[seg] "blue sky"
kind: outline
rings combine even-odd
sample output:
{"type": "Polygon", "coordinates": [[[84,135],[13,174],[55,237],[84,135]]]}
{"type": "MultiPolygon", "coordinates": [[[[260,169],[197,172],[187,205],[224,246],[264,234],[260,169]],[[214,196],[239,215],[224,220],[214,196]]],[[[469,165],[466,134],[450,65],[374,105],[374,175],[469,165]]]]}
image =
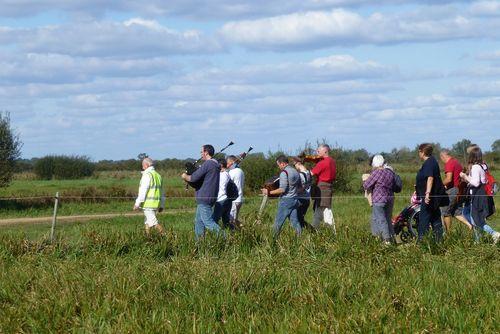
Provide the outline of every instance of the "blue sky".
{"type": "Polygon", "coordinates": [[[144,151],[154,158],[197,156],[200,144],[209,143],[221,148],[231,139],[236,143],[233,154],[253,146],[257,152],[280,149],[293,153],[306,142],[324,138],[346,148],[365,148],[374,153],[426,141],[440,142],[446,147],[466,137],[487,149],[499,137],[500,119],[500,1],[428,1],[384,0],[375,2],[363,0],[292,0],[262,1],[223,0],[203,1],[189,0],[149,1],[146,5],[136,1],[0,0],[0,110],[10,111],[12,123],[24,141],[23,158],[54,154],[88,155],[94,160],[131,158],[144,151]]]}

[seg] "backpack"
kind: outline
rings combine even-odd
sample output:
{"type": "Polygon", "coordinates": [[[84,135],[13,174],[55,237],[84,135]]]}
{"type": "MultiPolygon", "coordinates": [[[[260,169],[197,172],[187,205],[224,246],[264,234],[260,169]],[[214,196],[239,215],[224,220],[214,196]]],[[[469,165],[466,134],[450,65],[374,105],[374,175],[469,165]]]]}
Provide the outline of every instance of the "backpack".
{"type": "Polygon", "coordinates": [[[237,187],[235,183],[230,178],[226,186],[226,194],[228,198],[230,201],[234,201],[239,196],[239,192],[237,187]]]}
{"type": "Polygon", "coordinates": [[[484,185],[484,189],[486,193],[487,197],[487,207],[488,211],[486,217],[487,218],[491,217],[496,211],[495,205],[493,197],[498,191],[498,185],[492,174],[489,171],[489,169],[486,164],[486,168],[482,165],[480,165],[483,170],[484,170],[486,178],[486,182],[484,185]]]}
{"type": "Polygon", "coordinates": [[[392,189],[394,193],[399,193],[401,192],[403,187],[403,183],[401,178],[398,174],[393,171],[394,177],[393,189],[392,189]]]}
{"type": "Polygon", "coordinates": [[[302,192],[306,191],[311,188],[311,184],[312,178],[310,173],[302,172],[300,172],[300,175],[302,175],[304,179],[304,182],[302,182],[302,178],[299,177],[299,178],[301,185],[300,192],[302,192]]]}
{"type": "Polygon", "coordinates": [[[498,185],[495,179],[491,173],[490,174],[489,169],[487,166],[486,169],[481,165],[481,166],[485,172],[486,179],[487,181],[485,185],[484,184],[486,193],[488,196],[492,196],[495,195],[498,191],[498,185]]]}

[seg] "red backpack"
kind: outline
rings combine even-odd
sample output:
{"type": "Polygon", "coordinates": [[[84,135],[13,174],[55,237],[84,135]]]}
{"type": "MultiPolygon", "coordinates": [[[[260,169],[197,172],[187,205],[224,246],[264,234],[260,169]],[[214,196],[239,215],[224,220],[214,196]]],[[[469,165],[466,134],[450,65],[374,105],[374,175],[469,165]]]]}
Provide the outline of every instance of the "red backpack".
{"type": "Polygon", "coordinates": [[[486,193],[488,196],[493,196],[497,191],[498,193],[498,185],[495,179],[491,173],[490,173],[489,169],[486,164],[486,170],[482,165],[482,167],[485,172],[485,174],[487,182],[485,185],[485,189],[486,193]]]}

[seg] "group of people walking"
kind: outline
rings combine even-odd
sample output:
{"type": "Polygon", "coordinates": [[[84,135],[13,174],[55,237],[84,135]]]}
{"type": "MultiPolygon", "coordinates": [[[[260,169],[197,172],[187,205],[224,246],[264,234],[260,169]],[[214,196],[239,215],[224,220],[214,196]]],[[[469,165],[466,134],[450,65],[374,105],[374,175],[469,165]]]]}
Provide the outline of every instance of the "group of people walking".
{"type": "MultiPolygon", "coordinates": [[[[417,231],[419,241],[423,238],[431,228],[436,241],[441,241],[445,230],[450,231],[452,216],[474,231],[475,238],[479,239],[482,231],[491,235],[495,243],[500,239],[500,233],[495,231],[487,224],[486,219],[494,213],[493,192],[485,190],[491,185],[486,176],[489,172],[486,164],[483,160],[481,149],[476,145],[470,146],[467,150],[468,157],[467,168],[463,169],[458,160],[452,157],[449,150],[441,150],[440,158],[444,164],[445,178],[441,178],[439,163],[433,155],[433,146],[427,143],[419,145],[418,152],[419,156],[423,163],[416,176],[415,187],[416,199],[420,204],[420,208],[417,231]]],[[[380,154],[372,159],[373,172],[364,179],[363,186],[366,190],[371,192],[372,218],[371,226],[373,235],[379,237],[386,243],[394,242],[394,232],[391,218],[394,201],[394,186],[397,175],[389,165],[385,164],[384,159],[380,154]]]]}
{"type": "MultiPolygon", "coordinates": [[[[421,204],[418,226],[418,239],[422,240],[431,227],[436,241],[442,240],[444,232],[443,226],[449,231],[451,224],[451,218],[455,217],[474,231],[477,239],[482,231],[491,234],[495,242],[500,239],[500,234],[492,229],[486,222],[494,209],[485,188],[488,183],[487,176],[487,166],[482,159],[482,152],[476,144],[467,149],[469,155],[467,169],[463,170],[459,162],[446,150],[440,151],[440,157],[445,165],[445,176],[442,180],[439,164],[433,155],[433,148],[431,144],[423,144],[419,146],[418,153],[423,163],[416,176],[415,183],[416,195],[421,204]],[[460,188],[463,183],[467,184],[466,195],[460,188]],[[459,201],[459,197],[468,199],[459,201]]],[[[333,183],[336,177],[336,164],[334,159],[330,157],[330,146],[323,144],[316,149],[315,165],[311,170],[307,169],[302,159],[295,157],[291,159],[283,155],[276,157],[276,164],[280,171],[278,188],[271,190],[262,188],[262,194],[266,196],[279,196],[278,208],[273,227],[273,235],[277,239],[286,220],[289,220],[297,235],[301,235],[303,228],[317,229],[323,221],[335,231],[335,223],[332,210],[333,183]],[[306,223],[305,216],[312,201],[314,210],[312,224],[306,223]]],[[[218,160],[214,159],[214,149],[212,145],[202,145],[200,153],[203,164],[190,175],[184,172],[181,176],[184,181],[196,184],[195,193],[197,203],[194,228],[196,239],[203,237],[207,230],[219,235],[225,235],[224,228],[235,229],[240,227],[238,216],[243,204],[244,172],[239,166],[239,158],[232,156],[218,160]]],[[[392,221],[392,213],[394,205],[394,192],[401,192],[401,179],[385,161],[383,156],[377,155],[371,159],[372,172],[363,176],[363,184],[372,209],[371,232],[385,243],[395,242],[392,221]]],[[[153,227],[163,234],[163,229],[156,217],[156,212],[160,212],[164,209],[165,199],[161,177],[154,169],[153,162],[149,157],[143,160],[143,172],[138,197],[134,206],[134,210],[144,209],[146,233],[153,227]]]]}

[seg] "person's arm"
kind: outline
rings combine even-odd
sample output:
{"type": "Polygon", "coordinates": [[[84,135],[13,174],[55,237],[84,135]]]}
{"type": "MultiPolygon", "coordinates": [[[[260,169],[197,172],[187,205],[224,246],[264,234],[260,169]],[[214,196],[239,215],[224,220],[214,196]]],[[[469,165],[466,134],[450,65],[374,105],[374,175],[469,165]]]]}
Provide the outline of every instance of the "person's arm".
{"type": "Polygon", "coordinates": [[[281,173],[280,171],[279,182],[279,188],[271,191],[268,191],[266,188],[262,189],[262,193],[265,195],[279,195],[283,194],[288,186],[288,178],[287,174],[283,171],[281,173]]]}
{"type": "Polygon", "coordinates": [[[453,173],[451,172],[446,172],[445,175],[445,179],[444,177],[443,183],[446,187],[448,189],[453,187],[453,173]]]}
{"type": "Polygon", "coordinates": [[[363,182],[363,188],[366,190],[373,190],[374,186],[376,183],[377,182],[379,173],[375,171],[373,171],[370,175],[367,180],[363,182]]]}
{"type": "Polygon", "coordinates": [[[433,182],[434,182],[434,178],[433,176],[429,176],[427,179],[426,186],[425,199],[424,199],[426,204],[429,204],[430,202],[430,196],[432,188],[433,182]]]}
{"type": "Polygon", "coordinates": [[[138,210],[139,209],[141,204],[145,202],[146,197],[150,184],[150,177],[147,173],[143,173],[140,183],[139,191],[133,208],[134,210],[138,210]]]}
{"type": "Polygon", "coordinates": [[[478,187],[481,183],[481,170],[482,168],[478,165],[473,165],[471,169],[471,174],[470,176],[464,173],[460,174],[462,178],[474,187],[478,187]]]}
{"type": "Polygon", "coordinates": [[[186,178],[184,178],[186,181],[195,183],[203,179],[208,169],[208,164],[210,163],[209,161],[205,161],[192,175],[186,175],[186,178]]]}

